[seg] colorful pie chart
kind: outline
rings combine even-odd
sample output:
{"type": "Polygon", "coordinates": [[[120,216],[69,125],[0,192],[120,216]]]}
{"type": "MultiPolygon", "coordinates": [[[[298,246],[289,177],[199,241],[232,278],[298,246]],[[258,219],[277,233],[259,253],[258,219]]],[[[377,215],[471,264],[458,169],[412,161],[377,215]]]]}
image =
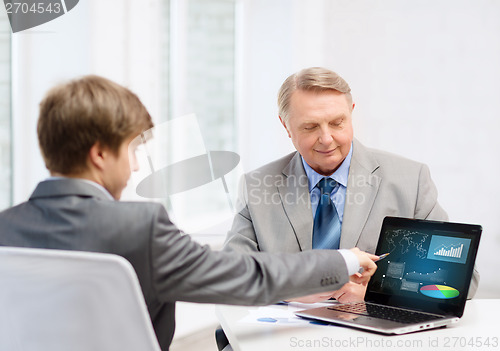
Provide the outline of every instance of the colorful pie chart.
{"type": "Polygon", "coordinates": [[[424,295],[432,298],[443,299],[449,299],[457,297],[460,294],[458,290],[449,286],[437,285],[427,285],[420,288],[420,292],[424,295]]]}

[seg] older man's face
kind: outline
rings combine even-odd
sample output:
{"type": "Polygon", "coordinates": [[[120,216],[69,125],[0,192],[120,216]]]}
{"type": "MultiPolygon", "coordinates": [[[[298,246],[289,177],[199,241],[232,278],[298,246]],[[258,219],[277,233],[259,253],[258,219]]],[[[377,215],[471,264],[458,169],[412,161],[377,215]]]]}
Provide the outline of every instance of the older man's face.
{"type": "Polygon", "coordinates": [[[291,96],[288,122],[286,123],[281,119],[295,147],[309,165],[317,172],[325,176],[330,175],[337,169],[349,153],[353,136],[353,132],[351,115],[354,104],[350,105],[345,94],[334,91],[313,92],[309,91],[297,90],[291,96]]]}

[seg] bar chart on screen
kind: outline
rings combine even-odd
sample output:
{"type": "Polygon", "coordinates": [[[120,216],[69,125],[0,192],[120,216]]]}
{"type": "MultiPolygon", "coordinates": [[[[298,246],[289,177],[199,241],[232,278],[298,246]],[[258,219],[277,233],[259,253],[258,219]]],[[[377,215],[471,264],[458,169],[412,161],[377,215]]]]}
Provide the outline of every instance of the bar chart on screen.
{"type": "Polygon", "coordinates": [[[459,248],[452,245],[448,250],[445,246],[443,246],[438,250],[434,252],[435,257],[436,256],[443,256],[448,257],[461,258],[462,251],[464,245],[460,244],[459,248]]]}
{"type": "Polygon", "coordinates": [[[430,244],[427,256],[428,259],[436,260],[455,263],[459,263],[463,264],[466,262],[469,250],[471,239],[452,237],[437,235],[433,235],[430,244]]]}

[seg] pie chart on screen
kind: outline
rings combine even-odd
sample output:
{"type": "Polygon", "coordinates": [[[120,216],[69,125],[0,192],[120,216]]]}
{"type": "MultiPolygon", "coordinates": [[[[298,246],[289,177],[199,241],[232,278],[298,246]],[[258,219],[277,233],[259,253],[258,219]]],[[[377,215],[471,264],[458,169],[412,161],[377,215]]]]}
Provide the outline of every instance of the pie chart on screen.
{"type": "Polygon", "coordinates": [[[443,299],[449,299],[457,297],[460,294],[458,290],[449,286],[439,285],[427,285],[420,288],[420,292],[424,295],[432,298],[443,299]]]}

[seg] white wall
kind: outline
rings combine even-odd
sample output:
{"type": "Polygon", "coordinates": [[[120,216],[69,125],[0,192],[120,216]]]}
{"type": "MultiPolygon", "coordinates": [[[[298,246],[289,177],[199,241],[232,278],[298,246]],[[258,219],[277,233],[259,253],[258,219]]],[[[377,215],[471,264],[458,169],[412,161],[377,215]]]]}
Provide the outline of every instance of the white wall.
{"type": "Polygon", "coordinates": [[[241,70],[239,79],[240,99],[238,118],[240,134],[239,139],[239,148],[242,159],[242,163],[247,171],[290,152],[294,150],[287,138],[277,116],[276,98],[278,89],[282,81],[295,70],[293,55],[294,38],[291,32],[293,28],[293,9],[290,0],[242,0],[241,5],[241,30],[239,42],[240,48],[239,58],[241,70]]]}
{"type": "Polygon", "coordinates": [[[500,196],[500,157],[495,154],[500,148],[500,120],[498,116],[500,109],[500,42],[497,37],[500,32],[500,2],[486,0],[468,1],[439,0],[409,1],[320,0],[300,1],[271,1],[258,0],[245,2],[248,8],[245,26],[243,95],[245,95],[240,128],[248,133],[240,138],[242,157],[247,167],[254,168],[285,154],[293,148],[277,118],[276,94],[282,82],[289,74],[307,66],[325,66],[338,72],[350,83],[356,106],[353,116],[356,136],[368,146],[390,151],[428,164],[439,191],[439,200],[453,221],[479,223],[484,227],[477,264],[482,277],[478,295],[500,297],[500,284],[495,273],[500,250],[500,224],[497,201],[500,196]]]}

